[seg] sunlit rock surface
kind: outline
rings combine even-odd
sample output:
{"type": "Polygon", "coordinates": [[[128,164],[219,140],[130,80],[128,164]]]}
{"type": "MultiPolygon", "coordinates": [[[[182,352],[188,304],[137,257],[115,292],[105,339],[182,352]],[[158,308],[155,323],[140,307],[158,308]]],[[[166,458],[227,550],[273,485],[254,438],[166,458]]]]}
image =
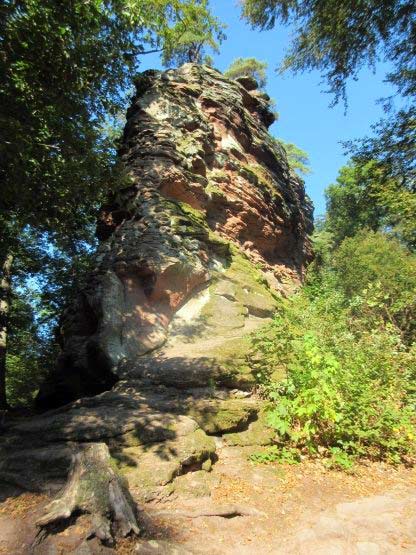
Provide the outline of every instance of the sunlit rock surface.
{"type": "Polygon", "coordinates": [[[117,192],[102,209],[97,230],[100,245],[96,257],[96,266],[85,288],[63,318],[62,335],[64,348],[57,372],[41,391],[38,402],[44,406],[58,405],[68,400],[108,388],[118,377],[145,376],[170,385],[206,385],[211,378],[231,386],[251,385],[252,377],[246,372],[225,372],[214,368],[218,358],[210,351],[222,351],[219,339],[241,337],[260,323],[254,321],[271,315],[274,295],[284,292],[301,279],[310,255],[311,205],[304,192],[303,183],[290,171],[283,149],[266,131],[274,119],[268,96],[257,89],[253,79],[227,80],[217,71],[206,66],[186,64],[177,70],[143,72],[136,80],[136,94],[129,109],[120,155],[132,178],[132,186],[117,192]],[[160,355],[158,366],[148,356],[175,336],[181,336],[189,351],[181,363],[182,346],[160,355]],[[183,363],[190,359],[200,358],[199,365],[183,363]]]}

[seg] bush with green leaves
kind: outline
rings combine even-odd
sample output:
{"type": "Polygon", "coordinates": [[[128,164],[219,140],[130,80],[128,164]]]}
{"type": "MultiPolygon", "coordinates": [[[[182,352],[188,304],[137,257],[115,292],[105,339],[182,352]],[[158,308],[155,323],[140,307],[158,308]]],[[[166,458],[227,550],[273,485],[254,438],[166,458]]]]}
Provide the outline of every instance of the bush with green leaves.
{"type": "Polygon", "coordinates": [[[389,326],[399,334],[403,342],[408,345],[415,341],[416,337],[416,256],[401,245],[399,241],[382,233],[361,231],[353,237],[345,239],[334,254],[332,264],[337,287],[349,301],[352,313],[357,316],[365,317],[366,321],[374,327],[385,325],[389,326]]]}
{"type": "Polygon", "coordinates": [[[278,313],[266,331],[253,337],[253,360],[262,389],[269,401],[268,422],[277,432],[274,460],[284,460],[283,454],[295,449],[300,453],[326,457],[331,465],[349,469],[356,458],[387,461],[393,463],[414,463],[416,430],[415,407],[416,345],[407,321],[398,318],[397,314],[415,315],[416,281],[415,267],[416,259],[397,242],[381,234],[363,233],[342,243],[331,262],[318,269],[311,268],[307,285],[297,294],[281,303],[278,313]],[[382,254],[390,252],[390,260],[384,260],[382,254]]]}

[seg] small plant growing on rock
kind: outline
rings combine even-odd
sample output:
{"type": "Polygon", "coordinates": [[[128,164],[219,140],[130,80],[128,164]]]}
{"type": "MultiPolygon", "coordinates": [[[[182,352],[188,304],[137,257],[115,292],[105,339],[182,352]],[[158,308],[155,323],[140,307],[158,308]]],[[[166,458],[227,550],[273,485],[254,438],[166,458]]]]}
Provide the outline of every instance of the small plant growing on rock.
{"type": "Polygon", "coordinates": [[[266,71],[268,66],[267,62],[262,62],[253,57],[249,58],[240,58],[235,59],[224,73],[224,76],[230,79],[235,79],[241,77],[250,77],[256,80],[260,88],[264,88],[267,82],[266,71]]]}

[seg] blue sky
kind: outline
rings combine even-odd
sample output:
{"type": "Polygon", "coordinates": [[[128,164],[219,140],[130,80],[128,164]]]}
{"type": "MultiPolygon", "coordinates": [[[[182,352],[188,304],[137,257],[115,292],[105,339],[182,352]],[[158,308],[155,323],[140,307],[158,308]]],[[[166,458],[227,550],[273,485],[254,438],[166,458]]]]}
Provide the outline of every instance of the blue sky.
{"type": "MultiPolygon", "coordinates": [[[[382,81],[387,67],[380,65],[375,75],[370,69],[360,73],[358,81],[351,81],[347,87],[348,103],[347,113],[344,115],[344,106],[340,104],[333,108],[328,107],[333,97],[323,92],[326,87],[321,82],[320,76],[317,72],[280,76],[275,70],[282,59],[290,41],[290,28],[278,27],[271,31],[261,32],[252,30],[249,25],[240,19],[240,10],[235,0],[211,0],[212,11],[227,25],[226,33],[227,39],[221,46],[220,54],[214,56],[214,66],[221,71],[225,70],[236,57],[255,57],[269,64],[267,91],[276,102],[280,118],[270,129],[272,134],[285,140],[296,144],[309,154],[312,173],[305,177],[306,188],[315,205],[315,215],[321,215],[325,211],[324,189],[335,180],[339,169],[347,160],[340,141],[362,137],[371,132],[370,126],[382,116],[382,107],[375,101],[381,97],[391,95],[394,91],[382,81]]],[[[141,69],[161,66],[157,56],[143,57],[141,69]]]]}

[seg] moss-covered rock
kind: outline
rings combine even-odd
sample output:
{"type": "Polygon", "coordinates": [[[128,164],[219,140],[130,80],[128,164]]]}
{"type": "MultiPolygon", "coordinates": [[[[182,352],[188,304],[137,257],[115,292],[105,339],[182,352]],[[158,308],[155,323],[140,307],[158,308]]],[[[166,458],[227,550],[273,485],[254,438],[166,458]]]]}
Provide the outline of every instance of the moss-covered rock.
{"type": "Polygon", "coordinates": [[[60,398],[63,403],[113,385],[125,361],[131,363],[164,346],[168,338],[167,329],[174,313],[206,284],[219,278],[230,281],[236,286],[234,300],[212,290],[211,306],[205,306],[207,325],[212,336],[222,336],[225,330],[243,330],[248,316],[267,318],[274,310],[274,300],[253,261],[259,262],[284,288],[283,277],[300,281],[310,254],[311,206],[305,195],[303,184],[290,173],[284,152],[266,130],[273,120],[268,96],[258,91],[245,89],[240,83],[226,79],[219,71],[196,64],[187,64],[168,72],[148,71],[136,79],[137,90],[128,113],[119,154],[130,178],[129,184],[110,197],[101,212],[99,231],[100,243],[92,265],[94,269],[76,300],[65,314],[62,327],[64,351],[59,368],[52,378],[59,386],[51,382],[41,390],[40,401],[44,408],[56,402],[53,389],[65,392],[60,398]],[[216,272],[217,257],[222,259],[224,272],[216,272]]]}
{"type": "Polygon", "coordinates": [[[193,417],[207,434],[220,434],[232,432],[247,428],[249,423],[256,415],[259,408],[258,404],[250,400],[236,399],[228,399],[223,401],[211,400],[195,401],[189,409],[189,415],[193,417]]]}
{"type": "Polygon", "coordinates": [[[177,476],[184,472],[188,467],[201,466],[207,459],[211,459],[215,452],[215,441],[201,429],[197,430],[177,440],[169,441],[148,446],[127,447],[123,449],[116,455],[122,471],[129,481],[130,486],[146,492],[152,491],[159,486],[164,486],[169,483],[177,476]]]}
{"type": "Polygon", "coordinates": [[[236,433],[232,433],[224,435],[223,440],[226,445],[233,446],[264,446],[272,444],[272,443],[276,436],[276,432],[268,426],[264,414],[260,413],[258,419],[250,423],[248,429],[244,431],[236,433]]]}

